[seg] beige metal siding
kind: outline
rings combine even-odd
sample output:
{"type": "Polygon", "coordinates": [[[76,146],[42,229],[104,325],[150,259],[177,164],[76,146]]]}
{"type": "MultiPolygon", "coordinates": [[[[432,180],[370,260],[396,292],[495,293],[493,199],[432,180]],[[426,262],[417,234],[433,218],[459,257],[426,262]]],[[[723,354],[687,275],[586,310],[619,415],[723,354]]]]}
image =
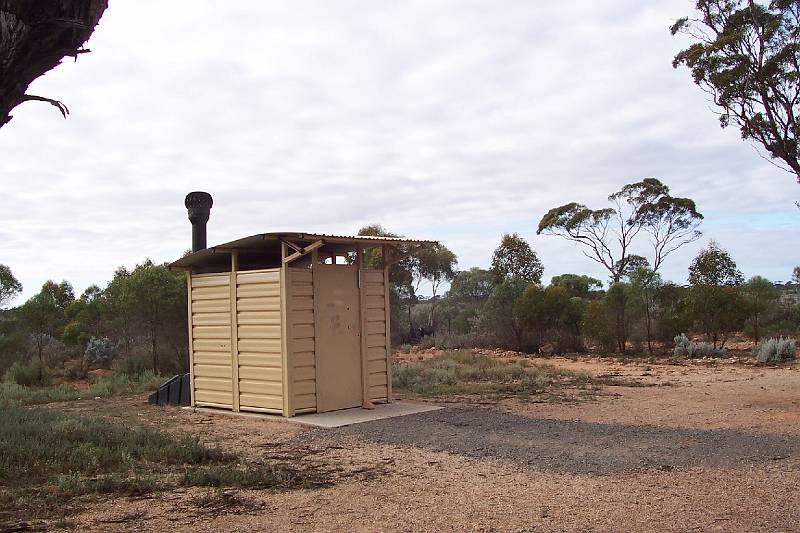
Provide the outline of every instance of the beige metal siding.
{"type": "Polygon", "coordinates": [[[362,276],[363,290],[365,294],[366,331],[362,333],[366,336],[367,366],[367,380],[369,387],[369,399],[373,401],[388,401],[388,384],[389,374],[387,365],[388,361],[388,349],[386,331],[386,291],[384,283],[384,272],[380,270],[362,270],[362,276]]]}
{"type": "Polygon", "coordinates": [[[288,352],[289,360],[292,365],[292,393],[293,397],[292,410],[297,411],[315,411],[317,406],[316,389],[315,342],[314,318],[314,291],[312,273],[310,269],[290,268],[286,271],[288,288],[287,297],[288,352]]]}
{"type": "Polygon", "coordinates": [[[197,274],[191,276],[191,324],[193,395],[195,405],[211,405],[232,408],[232,372],[230,312],[230,278],[228,274],[197,274]]]}
{"type": "Polygon", "coordinates": [[[239,382],[239,402],[241,410],[258,409],[283,411],[283,392],[281,342],[280,269],[264,270],[238,272],[236,276],[237,282],[236,292],[237,302],[239,382]]]}

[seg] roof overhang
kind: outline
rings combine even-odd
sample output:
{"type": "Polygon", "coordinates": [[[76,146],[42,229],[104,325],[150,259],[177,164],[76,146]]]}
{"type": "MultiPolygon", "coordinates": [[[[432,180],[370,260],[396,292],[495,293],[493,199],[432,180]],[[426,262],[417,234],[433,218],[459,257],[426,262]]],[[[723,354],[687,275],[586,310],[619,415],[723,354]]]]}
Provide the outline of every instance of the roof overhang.
{"type": "Polygon", "coordinates": [[[438,241],[385,237],[332,235],[324,234],[289,232],[273,232],[253,235],[188,254],[168,265],[171,269],[182,270],[198,267],[205,267],[227,261],[231,253],[238,252],[257,254],[275,255],[280,259],[280,244],[286,242],[289,247],[302,249],[314,243],[322,243],[317,245],[329,252],[344,251],[355,246],[360,245],[365,248],[386,245],[394,247],[399,250],[403,251],[410,246],[432,246],[438,244],[438,241]]]}

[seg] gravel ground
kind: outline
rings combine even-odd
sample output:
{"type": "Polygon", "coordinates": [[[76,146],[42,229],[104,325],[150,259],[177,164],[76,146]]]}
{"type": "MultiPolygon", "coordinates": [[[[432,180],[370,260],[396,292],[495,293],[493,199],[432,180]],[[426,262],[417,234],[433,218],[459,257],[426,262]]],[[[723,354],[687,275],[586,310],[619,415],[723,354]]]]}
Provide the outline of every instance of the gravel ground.
{"type": "Polygon", "coordinates": [[[633,472],[651,469],[664,470],[694,467],[720,467],[768,462],[800,455],[800,446],[795,436],[744,432],[732,430],[702,430],[531,418],[484,408],[453,407],[442,410],[354,425],[336,429],[315,430],[295,437],[295,441],[312,447],[343,443],[354,437],[378,444],[411,447],[453,453],[467,457],[509,460],[535,470],[571,474],[593,474],[598,475],[633,472]]]}
{"type": "Polygon", "coordinates": [[[283,461],[321,469],[335,477],[333,486],[292,491],[230,490],[234,503],[212,509],[198,500],[219,495],[215,490],[192,488],[139,497],[87,497],[64,525],[50,524],[50,528],[63,532],[150,531],[288,531],[311,532],[346,531],[414,533],[624,531],[634,533],[704,531],[800,531],[800,364],[771,369],[736,365],[660,365],[584,359],[549,359],[543,361],[566,369],[666,383],[670,386],[608,387],[591,402],[537,402],[508,399],[489,407],[460,400],[444,410],[330,430],[313,430],[272,417],[242,417],[147,406],[144,396],[54,404],[56,408],[111,418],[121,423],[157,427],[177,434],[193,435],[245,455],[249,461],[283,461]],[[238,497],[249,504],[235,505],[238,497]]]}

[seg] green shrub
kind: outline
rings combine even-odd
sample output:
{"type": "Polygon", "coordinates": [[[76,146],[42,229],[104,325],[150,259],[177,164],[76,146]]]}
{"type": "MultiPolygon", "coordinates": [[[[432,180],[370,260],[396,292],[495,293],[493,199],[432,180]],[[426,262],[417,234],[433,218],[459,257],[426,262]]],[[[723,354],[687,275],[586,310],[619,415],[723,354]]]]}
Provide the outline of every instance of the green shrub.
{"type": "Polygon", "coordinates": [[[119,372],[131,376],[135,376],[152,370],[152,365],[150,359],[145,355],[127,355],[129,356],[119,357],[113,363],[112,368],[115,372],[119,372]]]}
{"type": "Polygon", "coordinates": [[[796,344],[794,339],[790,338],[780,337],[767,339],[763,341],[755,348],[755,352],[758,362],[763,363],[778,363],[796,359],[796,344]]]}
{"type": "Polygon", "coordinates": [[[84,360],[87,366],[94,367],[108,368],[117,353],[117,349],[116,344],[106,337],[91,337],[86,347],[84,354],[84,360]]]}
{"type": "Polygon", "coordinates": [[[4,375],[4,381],[10,382],[25,386],[46,386],[50,384],[52,377],[51,371],[37,359],[33,359],[28,362],[17,361],[8,369],[4,375]]]}
{"type": "Polygon", "coordinates": [[[613,332],[614,328],[607,304],[602,300],[595,300],[588,303],[585,309],[581,323],[581,330],[586,337],[597,343],[604,352],[614,352],[616,348],[616,340],[613,332]]]}
{"type": "Polygon", "coordinates": [[[154,373],[150,370],[146,370],[140,374],[132,376],[122,372],[115,371],[110,374],[96,378],[89,389],[89,393],[93,396],[98,396],[105,397],[123,393],[134,394],[154,390],[166,379],[154,373]]]}
{"type": "Polygon", "coordinates": [[[72,381],[86,379],[88,375],[87,369],[85,365],[82,360],[77,362],[69,362],[64,365],[64,377],[72,381]]]}

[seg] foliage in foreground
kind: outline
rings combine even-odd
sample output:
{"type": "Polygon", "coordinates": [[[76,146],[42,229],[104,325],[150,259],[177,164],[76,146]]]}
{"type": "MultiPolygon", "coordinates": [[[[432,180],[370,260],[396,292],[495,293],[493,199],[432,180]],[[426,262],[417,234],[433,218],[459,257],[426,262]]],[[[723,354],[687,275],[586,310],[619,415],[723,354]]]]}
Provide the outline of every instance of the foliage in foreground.
{"type": "Polygon", "coordinates": [[[691,45],[677,54],[673,61],[673,67],[684,65],[691,71],[693,81],[712,97],[722,128],[733,125],[739,128],[743,139],[759,144],[779,166],[792,173],[800,180],[800,152],[798,148],[800,101],[800,65],[797,58],[800,45],[800,4],[795,0],[773,0],[763,3],[747,0],[697,0],[695,15],[677,20],[671,29],[673,35],[679,33],[689,35],[693,41],[691,45]]]}
{"type": "Polygon", "coordinates": [[[41,517],[64,512],[64,505],[75,497],[90,494],[122,494],[135,495],[182,486],[239,487],[266,489],[285,489],[314,486],[320,482],[309,474],[278,464],[247,464],[235,455],[206,445],[191,437],[176,437],[154,429],[124,425],[101,418],[78,416],[41,408],[27,408],[5,405],[4,410],[4,423],[0,425],[0,507],[27,517],[41,517]]]}
{"type": "Polygon", "coordinates": [[[592,383],[592,379],[588,373],[578,373],[546,365],[533,364],[525,360],[508,362],[477,354],[469,350],[455,350],[424,361],[403,364],[393,370],[393,388],[425,395],[468,395],[525,396],[546,392],[552,385],[571,385],[586,386],[592,383]]]}

